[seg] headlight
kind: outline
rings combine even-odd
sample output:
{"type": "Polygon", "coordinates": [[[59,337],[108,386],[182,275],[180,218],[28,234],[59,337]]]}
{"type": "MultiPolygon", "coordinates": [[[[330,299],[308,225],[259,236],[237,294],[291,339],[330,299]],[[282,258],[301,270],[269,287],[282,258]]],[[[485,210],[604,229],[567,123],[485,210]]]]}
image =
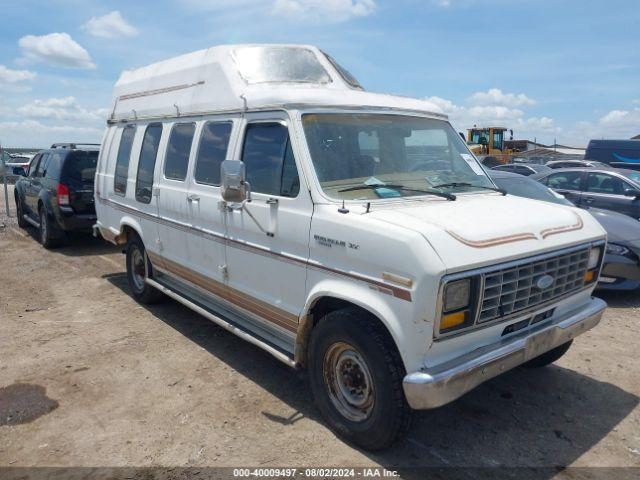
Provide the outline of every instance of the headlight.
{"type": "Polygon", "coordinates": [[[629,253],[629,249],[627,247],[620,245],[612,243],[608,243],[606,249],[606,253],[608,254],[619,255],[623,256],[628,254],[629,253]]]}
{"type": "Polygon", "coordinates": [[[601,255],[602,248],[600,247],[592,247],[589,253],[589,257],[587,267],[589,270],[597,268],[599,264],[601,255]]]}
{"type": "Polygon", "coordinates": [[[470,299],[471,283],[470,279],[464,279],[449,283],[446,285],[444,293],[444,301],[443,308],[444,312],[450,312],[461,309],[468,306],[470,299]]]}

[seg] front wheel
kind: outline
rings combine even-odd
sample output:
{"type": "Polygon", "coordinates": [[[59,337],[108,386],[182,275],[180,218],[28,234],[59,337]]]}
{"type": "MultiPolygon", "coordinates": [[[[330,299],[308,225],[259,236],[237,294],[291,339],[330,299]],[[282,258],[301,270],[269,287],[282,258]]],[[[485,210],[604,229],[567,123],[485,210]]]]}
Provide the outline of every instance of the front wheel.
{"type": "Polygon", "coordinates": [[[151,304],[156,303],[162,299],[162,293],[147,283],[146,280],[149,276],[151,271],[151,264],[147,257],[143,243],[139,237],[135,236],[129,240],[126,250],[126,255],[127,277],[130,289],[134,298],[141,303],[146,304],[151,304]]]}
{"type": "Polygon", "coordinates": [[[28,223],[24,218],[24,212],[22,207],[22,203],[17,193],[16,193],[15,197],[16,211],[17,221],[18,227],[23,229],[27,228],[28,224],[28,223]]]}
{"type": "Polygon", "coordinates": [[[562,357],[569,349],[572,344],[573,340],[567,342],[546,352],[539,356],[523,364],[524,368],[538,368],[547,366],[553,363],[562,357]]]}
{"type": "Polygon", "coordinates": [[[367,450],[380,450],[391,445],[407,432],[410,424],[411,410],[406,401],[402,385],[405,370],[396,348],[388,334],[373,320],[357,309],[347,308],[331,312],[322,318],[313,331],[309,349],[309,374],[312,391],[318,408],[332,429],[346,439],[367,450]]]}

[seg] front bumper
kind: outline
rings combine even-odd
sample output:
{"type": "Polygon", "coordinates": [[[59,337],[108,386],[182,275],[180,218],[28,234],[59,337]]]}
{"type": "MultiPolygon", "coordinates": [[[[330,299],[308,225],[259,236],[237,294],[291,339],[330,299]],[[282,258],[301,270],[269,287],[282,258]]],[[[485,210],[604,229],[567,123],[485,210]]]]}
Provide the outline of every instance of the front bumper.
{"type": "MultiPolygon", "coordinates": [[[[619,255],[607,254],[604,259],[604,263],[597,288],[604,290],[632,290],[640,287],[640,262],[637,258],[630,258],[626,256],[619,255]]],[[[635,253],[630,255],[635,256],[635,253]]]]}
{"type": "Polygon", "coordinates": [[[500,341],[457,358],[435,368],[409,374],[402,380],[407,403],[414,409],[429,409],[438,407],[453,401],[480,384],[504,372],[514,368],[570,340],[592,328],[598,324],[607,305],[603,300],[592,297],[588,304],[581,308],[568,313],[553,322],[500,341]]]}

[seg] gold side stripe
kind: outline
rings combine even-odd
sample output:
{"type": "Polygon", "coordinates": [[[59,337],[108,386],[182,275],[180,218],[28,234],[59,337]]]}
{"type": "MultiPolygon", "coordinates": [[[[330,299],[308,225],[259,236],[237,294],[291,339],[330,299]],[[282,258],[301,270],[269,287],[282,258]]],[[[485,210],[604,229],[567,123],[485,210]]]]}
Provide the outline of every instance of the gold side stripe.
{"type": "Polygon", "coordinates": [[[152,264],[155,263],[172,274],[197,286],[236,306],[248,311],[289,331],[296,333],[298,325],[298,318],[294,315],[252,297],[243,294],[229,286],[223,284],[174,262],[151,252],[147,252],[152,264]]]}
{"type": "Polygon", "coordinates": [[[575,224],[561,227],[549,228],[541,231],[542,238],[546,238],[553,235],[574,231],[582,229],[584,224],[582,218],[574,212],[573,213],[578,221],[575,224]]]}
{"type": "Polygon", "coordinates": [[[406,301],[412,302],[411,290],[397,287],[360,274],[345,271],[325,266],[317,262],[275,252],[237,240],[228,238],[218,234],[175,222],[155,215],[149,214],[138,209],[126,206],[108,199],[98,198],[99,202],[109,205],[118,210],[145,218],[152,221],[225,244],[229,244],[231,247],[241,249],[253,253],[274,258],[279,260],[325,272],[346,277],[369,284],[370,288],[406,301]]]}

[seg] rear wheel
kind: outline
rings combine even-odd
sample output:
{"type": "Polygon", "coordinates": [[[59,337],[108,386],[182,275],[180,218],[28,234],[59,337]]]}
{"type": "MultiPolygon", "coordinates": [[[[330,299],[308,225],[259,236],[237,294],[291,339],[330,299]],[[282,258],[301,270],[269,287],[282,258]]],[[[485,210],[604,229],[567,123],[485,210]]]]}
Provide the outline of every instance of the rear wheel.
{"type": "Polygon", "coordinates": [[[401,359],[389,335],[365,314],[357,309],[346,308],[328,313],[314,329],[309,348],[309,374],[311,386],[317,406],[331,428],[344,438],[367,450],[378,450],[388,447],[405,434],[410,425],[411,411],[405,399],[402,383],[405,372],[401,359]]]}
{"type": "Polygon", "coordinates": [[[568,350],[572,344],[573,340],[571,340],[553,349],[548,351],[541,355],[523,364],[524,367],[529,368],[538,368],[547,366],[553,363],[561,358],[568,350]]]}
{"type": "Polygon", "coordinates": [[[22,203],[17,193],[16,192],[15,199],[16,209],[17,223],[19,227],[25,229],[29,225],[27,221],[23,218],[24,213],[22,205],[22,203]]]}
{"type": "Polygon", "coordinates": [[[39,232],[40,242],[43,247],[47,249],[53,248],[59,244],[58,240],[53,236],[52,227],[49,217],[46,212],[44,207],[41,206],[39,210],[40,228],[39,232]]]}
{"type": "Polygon", "coordinates": [[[146,283],[146,279],[150,277],[152,267],[145,250],[143,243],[139,237],[134,235],[132,236],[127,245],[126,254],[127,276],[129,285],[134,298],[141,303],[146,304],[151,304],[156,303],[164,297],[161,292],[146,283]]]}

